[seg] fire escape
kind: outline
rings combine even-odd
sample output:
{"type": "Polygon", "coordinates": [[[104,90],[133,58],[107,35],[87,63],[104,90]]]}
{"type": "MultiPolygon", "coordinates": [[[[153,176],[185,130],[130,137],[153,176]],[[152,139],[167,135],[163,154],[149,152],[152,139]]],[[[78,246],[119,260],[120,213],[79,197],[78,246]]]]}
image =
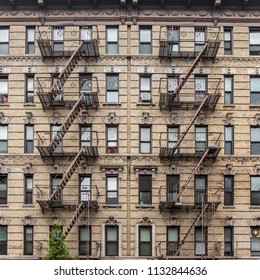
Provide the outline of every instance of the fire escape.
{"type": "Polygon", "coordinates": [[[75,83],[80,84],[78,78],[74,82],[71,74],[81,60],[97,59],[99,55],[97,29],[95,33],[92,28],[87,40],[78,42],[77,45],[73,42],[67,51],[60,48],[55,49],[52,41],[45,37],[42,32],[38,29],[39,37],[37,41],[40,49],[43,61],[52,61],[57,64],[65,60],[65,65],[60,73],[56,74],[55,79],[43,77],[38,77],[38,89],[37,94],[44,110],[54,110],[58,108],[68,112],[62,123],[56,127],[54,131],[37,131],[38,137],[38,150],[43,160],[50,158],[53,162],[57,159],[66,159],[64,165],[69,165],[66,170],[59,178],[58,182],[51,191],[49,187],[38,186],[38,202],[43,213],[48,210],[54,211],[55,208],[59,208],[68,209],[74,213],[65,231],[66,237],[81,215],[86,210],[93,210],[97,211],[99,207],[97,200],[99,193],[97,186],[88,185],[80,194],[80,203],[76,204],[69,195],[69,203],[63,203],[62,195],[65,188],[73,174],[82,163],[86,163],[90,159],[94,159],[98,157],[98,140],[97,133],[92,131],[86,131],[87,137],[85,142],[81,144],[79,149],[75,144],[75,135],[79,135],[78,131],[71,131],[70,129],[74,121],[82,110],[97,109],[99,105],[98,98],[99,89],[97,78],[91,76],[82,78],[82,85],[79,86],[79,92],[75,83]]]}
{"type": "Polygon", "coordinates": [[[212,28],[194,28],[191,33],[191,28],[184,28],[181,33],[179,27],[161,27],[159,56],[161,60],[166,60],[171,61],[177,58],[192,62],[183,78],[175,74],[170,75],[166,78],[161,78],[159,89],[160,98],[159,105],[161,110],[184,110],[195,111],[188,124],[180,134],[179,129],[174,131],[169,131],[160,135],[160,150],[159,155],[162,160],[170,160],[170,165],[174,160],[183,159],[189,161],[193,166],[190,174],[186,180],[180,187],[180,180],[174,186],[160,187],[159,192],[159,208],[160,212],[167,211],[179,211],[183,209],[197,213],[195,218],[187,232],[181,241],[174,244],[174,249],[169,253],[169,249],[160,250],[159,255],[169,256],[167,258],[176,258],[185,244],[193,229],[206,213],[210,212],[214,213],[220,203],[220,188],[210,189],[210,198],[203,193],[199,194],[202,198],[197,202],[195,198],[187,195],[183,198],[192,179],[204,162],[210,160],[214,163],[220,151],[219,144],[220,134],[210,134],[207,132],[189,132],[199,115],[204,111],[214,111],[220,96],[220,79],[215,79],[206,78],[202,75],[195,75],[191,78],[193,72],[200,62],[211,59],[214,60],[217,54],[220,44],[218,39],[219,33],[219,29],[215,30],[212,28]],[[195,45],[192,49],[190,45],[195,45]]]}

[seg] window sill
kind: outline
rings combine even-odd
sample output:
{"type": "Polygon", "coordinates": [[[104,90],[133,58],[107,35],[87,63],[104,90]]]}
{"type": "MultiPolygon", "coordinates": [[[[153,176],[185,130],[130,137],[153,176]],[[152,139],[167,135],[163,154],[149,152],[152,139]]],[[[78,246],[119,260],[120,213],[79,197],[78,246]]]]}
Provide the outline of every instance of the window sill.
{"type": "Polygon", "coordinates": [[[121,103],[119,102],[107,102],[103,103],[103,106],[121,106],[121,103]]]}
{"type": "Polygon", "coordinates": [[[253,105],[249,105],[250,110],[251,109],[255,109],[253,108],[258,109],[260,108],[260,104],[257,104],[253,105]]]}
{"type": "Polygon", "coordinates": [[[37,105],[34,103],[26,103],[22,106],[27,107],[35,107],[37,105]]]}
{"type": "Polygon", "coordinates": [[[223,104],[223,108],[234,108],[237,106],[234,104],[223,104]]]}
{"type": "Polygon", "coordinates": [[[157,105],[155,103],[149,102],[140,102],[136,103],[137,108],[138,107],[143,106],[147,106],[154,107],[157,105]]]}
{"type": "Polygon", "coordinates": [[[23,204],[23,207],[34,208],[36,206],[33,204],[23,204]]]}
{"type": "Polygon", "coordinates": [[[107,204],[103,205],[103,208],[122,208],[122,206],[118,204],[107,204]]]}
{"type": "Polygon", "coordinates": [[[145,204],[141,205],[137,205],[136,208],[139,209],[153,209],[156,207],[153,205],[148,205],[150,204],[144,205],[145,204]]]}
{"type": "Polygon", "coordinates": [[[222,209],[235,209],[235,206],[231,205],[230,206],[226,205],[222,207],[224,208],[222,209]]]}
{"type": "Polygon", "coordinates": [[[2,208],[8,208],[9,206],[9,204],[0,204],[0,208],[4,207],[2,208]]]}
{"type": "Polygon", "coordinates": [[[10,103],[0,103],[0,106],[7,107],[11,106],[10,105],[10,103]]]}
{"type": "Polygon", "coordinates": [[[260,205],[256,205],[254,206],[250,206],[249,209],[260,209],[260,205]]]}

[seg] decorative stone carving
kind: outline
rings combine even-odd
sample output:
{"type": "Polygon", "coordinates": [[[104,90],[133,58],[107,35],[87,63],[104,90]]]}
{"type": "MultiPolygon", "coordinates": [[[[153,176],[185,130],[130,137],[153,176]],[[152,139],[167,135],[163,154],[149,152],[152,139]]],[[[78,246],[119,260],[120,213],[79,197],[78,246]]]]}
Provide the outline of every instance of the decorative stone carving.
{"type": "Polygon", "coordinates": [[[235,124],[235,120],[233,118],[233,113],[228,113],[227,112],[226,117],[227,118],[223,119],[224,125],[234,125],[235,124]]]}
{"type": "Polygon", "coordinates": [[[248,225],[253,227],[260,226],[260,216],[258,217],[253,218],[255,219],[247,220],[248,225]]]}
{"type": "Polygon", "coordinates": [[[122,176],[123,166],[100,166],[100,168],[102,172],[102,178],[105,179],[106,175],[117,175],[119,179],[122,179],[122,176]]]}
{"type": "Polygon", "coordinates": [[[63,166],[57,163],[58,164],[55,164],[52,168],[51,173],[54,174],[61,174],[65,173],[66,169],[67,168],[63,166]]]}
{"type": "Polygon", "coordinates": [[[115,112],[110,112],[107,117],[102,117],[103,122],[106,124],[119,124],[121,122],[122,118],[123,117],[116,117],[116,116],[115,112]]]}
{"type": "Polygon", "coordinates": [[[55,125],[58,124],[56,125],[61,125],[63,122],[64,118],[59,115],[61,114],[57,113],[54,113],[53,116],[49,117],[49,120],[51,124],[55,125]]]}
{"type": "Polygon", "coordinates": [[[134,166],[134,170],[136,174],[136,178],[140,177],[138,176],[141,175],[152,175],[152,178],[155,178],[155,175],[157,171],[157,166],[134,166]]]}
{"type": "Polygon", "coordinates": [[[260,175],[260,163],[258,163],[254,166],[256,167],[250,167],[248,170],[249,175],[253,176],[256,175],[260,175]]]}
{"type": "Polygon", "coordinates": [[[236,221],[234,220],[232,216],[226,216],[226,218],[224,219],[220,219],[220,222],[222,226],[234,226],[236,221]]]}
{"type": "Polygon", "coordinates": [[[46,220],[47,225],[52,226],[50,225],[58,224],[62,225],[66,224],[64,219],[58,219],[60,218],[56,215],[55,215],[51,218],[53,219],[50,219],[46,220]]]}
{"type": "Polygon", "coordinates": [[[166,125],[181,125],[184,119],[184,118],[177,117],[177,113],[171,113],[169,118],[164,118],[164,123],[165,121],[166,125]]]}
{"type": "Polygon", "coordinates": [[[146,216],[142,218],[143,219],[139,221],[138,224],[143,225],[147,225],[148,226],[152,224],[152,220],[150,219],[146,216]]]}
{"type": "Polygon", "coordinates": [[[79,226],[86,225],[88,226],[93,224],[93,219],[89,219],[86,217],[84,212],[80,215],[82,216],[78,218],[76,224],[79,226]]]}
{"type": "Polygon", "coordinates": [[[234,169],[232,164],[226,164],[226,169],[222,170],[223,175],[235,175],[237,171],[237,169],[234,169]]]}
{"type": "Polygon", "coordinates": [[[11,219],[6,218],[2,216],[0,216],[0,225],[8,225],[10,223],[11,219]]]}
{"type": "Polygon", "coordinates": [[[177,175],[181,174],[182,170],[182,169],[179,168],[174,165],[170,165],[172,166],[165,168],[165,174],[170,175],[177,175]]]}
{"type": "Polygon", "coordinates": [[[29,225],[33,226],[36,222],[36,219],[34,219],[29,215],[30,216],[26,216],[22,219],[21,220],[22,224],[25,225],[29,225]]]}
{"type": "Polygon", "coordinates": [[[196,120],[195,119],[195,124],[206,125],[208,122],[208,118],[205,118],[205,113],[203,112],[201,112],[198,116],[196,120]]]}
{"type": "Polygon", "coordinates": [[[81,124],[92,124],[94,120],[94,117],[89,116],[88,112],[82,112],[81,116],[77,117],[78,123],[81,124]]]}
{"type": "Polygon", "coordinates": [[[118,225],[118,221],[114,216],[110,216],[106,221],[105,219],[105,224],[108,225],[118,225]]]}
{"type": "Polygon", "coordinates": [[[12,118],[10,117],[5,117],[3,112],[0,112],[0,124],[4,125],[8,125],[10,122],[12,118]]]}
{"type": "Polygon", "coordinates": [[[162,219],[164,220],[164,224],[167,226],[181,226],[183,222],[183,219],[181,219],[175,216],[171,216],[173,217],[162,219]]]}
{"type": "Polygon", "coordinates": [[[93,172],[93,168],[92,168],[88,166],[86,165],[88,164],[83,164],[79,166],[78,169],[78,174],[92,174],[93,172]]]}
{"type": "Polygon", "coordinates": [[[5,165],[1,163],[0,166],[0,174],[8,174],[10,172],[11,168],[9,168],[5,166],[3,166],[5,165]]]}
{"type": "Polygon", "coordinates": [[[32,167],[34,166],[30,163],[29,163],[23,168],[22,169],[23,173],[26,174],[34,174],[35,173],[37,168],[36,167],[32,167]]]}
{"type": "Polygon", "coordinates": [[[210,169],[205,167],[202,163],[195,173],[197,175],[208,175],[210,173],[210,169]]]}
{"type": "Polygon", "coordinates": [[[143,112],[142,117],[137,117],[136,120],[138,124],[143,124],[152,125],[154,123],[155,119],[155,117],[150,117],[148,112],[143,112]]]}
{"type": "Polygon", "coordinates": [[[23,118],[25,124],[34,124],[35,122],[35,118],[33,118],[33,114],[30,112],[26,112],[26,116],[27,117],[23,118]]]}

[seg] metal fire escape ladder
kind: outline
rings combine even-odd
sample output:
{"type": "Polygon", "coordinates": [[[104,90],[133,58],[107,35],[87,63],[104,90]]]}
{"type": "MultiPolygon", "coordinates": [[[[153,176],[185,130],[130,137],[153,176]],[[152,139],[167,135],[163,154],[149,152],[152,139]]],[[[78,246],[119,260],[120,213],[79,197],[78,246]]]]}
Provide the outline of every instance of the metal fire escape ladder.
{"type": "Polygon", "coordinates": [[[181,188],[179,192],[176,196],[173,201],[173,204],[175,204],[178,200],[186,188],[196,172],[204,160],[205,158],[208,154],[210,150],[211,149],[206,149],[204,152],[204,153],[200,160],[196,166],[193,170],[192,172],[185,183],[181,188]]]}
{"type": "Polygon", "coordinates": [[[205,44],[201,50],[198,54],[193,62],[193,63],[189,70],[185,76],[181,81],[181,82],[174,91],[171,95],[173,97],[169,98],[169,106],[170,110],[171,110],[174,100],[174,99],[176,96],[181,90],[185,84],[187,80],[190,76],[197,65],[200,59],[206,50],[209,44],[210,43],[205,43],[205,44]]]}
{"type": "Polygon", "coordinates": [[[52,194],[50,198],[50,202],[51,204],[55,202],[59,197],[60,192],[62,191],[73,174],[79,165],[82,158],[86,153],[84,148],[81,148],[77,154],[68,168],[63,175],[63,176],[60,183],[57,187],[52,194]]]}
{"type": "Polygon", "coordinates": [[[209,206],[209,203],[206,203],[204,207],[193,222],[187,233],[186,233],[184,237],[180,243],[180,245],[178,247],[177,251],[175,252],[175,256],[177,256],[180,252],[180,251],[185,243],[192,230],[201,217],[204,212],[205,214],[205,212],[209,206]]]}

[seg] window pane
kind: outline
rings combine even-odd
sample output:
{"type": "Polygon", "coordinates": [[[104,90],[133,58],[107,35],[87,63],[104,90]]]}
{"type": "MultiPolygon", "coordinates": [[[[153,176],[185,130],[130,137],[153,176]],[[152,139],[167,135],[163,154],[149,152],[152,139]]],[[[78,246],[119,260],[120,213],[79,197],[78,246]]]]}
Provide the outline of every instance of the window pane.
{"type": "Polygon", "coordinates": [[[196,189],[205,189],[206,187],[206,179],[204,178],[196,178],[195,181],[195,185],[196,189]]]}
{"type": "Polygon", "coordinates": [[[202,77],[196,77],[195,80],[195,90],[198,91],[206,91],[206,79],[202,77]]]}
{"type": "Polygon", "coordinates": [[[107,230],[107,241],[117,241],[117,234],[118,230],[117,232],[117,227],[108,227],[107,230]]]}
{"type": "Polygon", "coordinates": [[[151,241],[151,235],[150,237],[151,231],[149,227],[146,228],[141,228],[140,231],[140,241],[142,242],[146,242],[144,241],[149,242],[151,241]]]}
{"type": "Polygon", "coordinates": [[[6,241],[7,239],[7,230],[5,226],[0,226],[0,241],[6,241]]]}
{"type": "Polygon", "coordinates": [[[140,32],[140,41],[143,42],[149,42],[147,43],[151,42],[151,29],[145,28],[147,29],[141,29],[140,32]]]}
{"type": "Polygon", "coordinates": [[[224,84],[225,82],[225,91],[231,92],[232,90],[232,78],[230,77],[225,77],[224,84]]]}
{"type": "Polygon", "coordinates": [[[178,240],[178,229],[176,228],[168,228],[168,242],[177,242],[178,240]]]}
{"type": "Polygon", "coordinates": [[[141,91],[150,91],[150,77],[141,77],[141,91]]]}
{"type": "Polygon", "coordinates": [[[34,42],[35,38],[35,29],[32,27],[28,28],[27,29],[27,38],[28,42],[34,42]]]}
{"type": "Polygon", "coordinates": [[[111,27],[107,28],[107,41],[110,42],[117,42],[118,40],[118,28],[114,27],[111,27]]]}
{"type": "Polygon", "coordinates": [[[260,78],[251,78],[250,81],[250,87],[252,92],[260,92],[260,78]]]}
{"type": "Polygon", "coordinates": [[[150,141],[150,135],[151,137],[150,132],[150,128],[141,128],[141,141],[150,141]]]}
{"type": "Polygon", "coordinates": [[[110,191],[114,190],[115,192],[117,189],[117,177],[107,177],[107,189],[110,191]]]}
{"type": "Polygon", "coordinates": [[[108,91],[107,93],[107,97],[106,99],[108,99],[105,101],[110,102],[117,102],[119,101],[118,96],[118,91],[108,91]]]}
{"type": "Polygon", "coordinates": [[[9,28],[1,28],[0,31],[0,42],[9,42],[9,28]]]}
{"type": "Polygon", "coordinates": [[[224,32],[224,40],[227,41],[231,41],[231,31],[228,30],[224,32]]]}
{"type": "Polygon", "coordinates": [[[117,140],[117,127],[108,127],[108,140],[117,140]]]}
{"type": "Polygon", "coordinates": [[[90,235],[89,228],[87,227],[80,227],[80,232],[79,230],[80,236],[79,234],[80,241],[89,241],[90,239],[90,235]]]}
{"type": "Polygon", "coordinates": [[[252,127],[251,130],[251,141],[256,142],[260,141],[260,128],[254,127],[252,127]]]}
{"type": "Polygon", "coordinates": [[[141,146],[141,153],[150,153],[150,143],[142,143],[141,146]]]}
{"type": "Polygon", "coordinates": [[[92,38],[92,29],[91,27],[87,27],[85,28],[81,28],[80,31],[80,40],[85,41],[90,41],[92,38]]]}
{"type": "Polygon", "coordinates": [[[233,135],[233,131],[232,127],[225,127],[225,141],[232,141],[233,135]]]}
{"type": "Polygon", "coordinates": [[[251,31],[250,34],[250,44],[260,44],[260,32],[255,31],[251,31]]]}
{"type": "Polygon", "coordinates": [[[8,136],[7,135],[7,126],[0,126],[0,140],[7,140],[8,136]]]}
{"type": "Polygon", "coordinates": [[[26,189],[28,190],[32,190],[33,188],[33,178],[26,178],[26,189]]]}
{"type": "Polygon", "coordinates": [[[178,84],[178,78],[174,77],[168,77],[168,91],[173,91],[177,88],[178,84]]]}
{"type": "Polygon", "coordinates": [[[0,81],[0,94],[7,94],[8,92],[8,80],[5,78],[1,78],[0,81]]]}
{"type": "Polygon", "coordinates": [[[33,140],[34,136],[34,131],[33,126],[26,126],[26,140],[33,140]]]}
{"type": "Polygon", "coordinates": [[[225,176],[224,180],[224,184],[225,190],[226,191],[232,192],[233,188],[233,177],[229,176],[225,176]]]}
{"type": "Polygon", "coordinates": [[[179,41],[179,28],[177,27],[170,27],[168,28],[168,32],[167,36],[168,34],[167,38],[168,36],[167,40],[170,41],[179,41]]]}
{"type": "Polygon", "coordinates": [[[53,32],[53,39],[56,41],[62,41],[64,36],[64,31],[62,27],[54,27],[53,32]]]}
{"type": "Polygon", "coordinates": [[[34,91],[34,78],[32,77],[27,77],[27,91],[34,91]]]}
{"type": "Polygon", "coordinates": [[[118,46],[117,43],[109,43],[107,46],[107,52],[110,54],[117,54],[118,50],[118,46]]]}
{"type": "Polygon", "coordinates": [[[254,191],[260,191],[260,177],[251,177],[251,190],[254,191]]]}
{"type": "Polygon", "coordinates": [[[107,78],[106,81],[107,90],[118,90],[118,75],[114,76],[109,75],[105,78],[107,78]]]}

